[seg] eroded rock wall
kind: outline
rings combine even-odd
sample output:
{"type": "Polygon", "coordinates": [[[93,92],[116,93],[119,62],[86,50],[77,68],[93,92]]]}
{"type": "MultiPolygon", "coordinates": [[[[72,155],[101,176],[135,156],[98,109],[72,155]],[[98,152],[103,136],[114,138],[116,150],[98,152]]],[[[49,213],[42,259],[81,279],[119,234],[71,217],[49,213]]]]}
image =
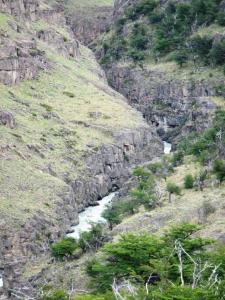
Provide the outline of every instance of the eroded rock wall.
{"type": "Polygon", "coordinates": [[[98,37],[108,29],[112,21],[112,15],[113,11],[112,7],[106,7],[92,7],[75,11],[69,14],[67,18],[67,22],[74,34],[75,38],[85,45],[88,45],[95,41],[98,37]]]}
{"type": "Polygon", "coordinates": [[[36,292],[32,285],[32,278],[30,278],[31,284],[24,280],[22,275],[24,264],[28,262],[31,258],[46,254],[49,250],[50,243],[65,235],[70,226],[78,222],[78,212],[88,206],[107,195],[110,192],[121,187],[128,179],[132,166],[152,158],[163,153],[163,149],[162,145],[150,127],[145,126],[133,131],[123,131],[115,133],[115,138],[117,142],[111,145],[102,145],[95,153],[84,158],[86,162],[86,168],[81,175],[69,184],[65,184],[65,188],[60,195],[60,200],[55,207],[53,214],[54,218],[49,221],[41,212],[37,212],[30,220],[26,221],[18,232],[4,230],[5,233],[2,239],[4,259],[3,258],[4,276],[4,287],[7,294],[10,299],[14,299],[14,295],[28,295],[36,292]]]}
{"type": "MultiPolygon", "coordinates": [[[[52,205],[52,214],[51,219],[41,211],[37,211],[19,227],[13,228],[8,226],[6,220],[0,221],[0,268],[4,268],[4,286],[5,294],[11,299],[24,298],[34,292],[31,278],[25,280],[23,276],[24,266],[32,259],[39,258],[47,253],[51,242],[55,241],[66,233],[70,226],[78,222],[78,212],[106,195],[113,190],[120,188],[128,178],[132,167],[163,152],[162,145],[153,129],[142,121],[140,127],[135,129],[123,129],[113,132],[112,144],[103,144],[94,149],[91,153],[87,152],[83,155],[82,160],[85,166],[81,173],[69,182],[65,179],[62,190],[58,196],[58,201],[52,205]]],[[[49,24],[49,28],[40,29],[31,32],[25,28],[18,28],[18,30],[25,30],[29,39],[23,40],[16,40],[4,32],[1,36],[0,61],[0,82],[4,84],[18,84],[25,79],[35,79],[41,71],[55,66],[47,59],[46,53],[38,48],[40,40],[53,48],[66,59],[78,59],[80,54],[78,40],[68,39],[60,32],[51,28],[51,25],[66,25],[61,8],[42,9],[39,1],[6,1],[0,0],[0,8],[18,20],[24,18],[29,25],[31,21],[41,18],[49,24]]],[[[11,111],[0,110],[0,124],[13,130],[19,123],[11,111]]],[[[87,43],[98,35],[105,27],[101,23],[100,28],[95,29],[91,28],[87,39],[87,43]]],[[[105,74],[100,68],[94,72],[99,73],[99,80],[105,81],[105,74]]],[[[75,29],[79,38],[86,30],[75,29]]],[[[17,22],[13,25],[17,27],[17,22]]],[[[50,175],[57,176],[55,173],[50,175]]],[[[90,23],[87,28],[91,27],[90,23]]]]}
{"type": "Polygon", "coordinates": [[[112,67],[106,70],[107,76],[110,84],[127,98],[130,104],[141,112],[149,124],[152,124],[156,127],[159,134],[163,139],[168,139],[176,141],[176,139],[180,140],[182,136],[186,135],[194,130],[201,131],[208,127],[210,120],[210,115],[216,106],[210,98],[217,95],[217,86],[223,84],[223,80],[217,79],[181,79],[169,76],[163,71],[137,68],[120,66],[115,63],[112,67]]]}
{"type": "Polygon", "coordinates": [[[0,82],[7,85],[12,84],[16,84],[23,80],[34,79],[40,71],[48,68],[49,66],[48,62],[44,54],[44,52],[38,49],[35,40],[28,40],[12,41],[7,38],[0,36],[1,41],[0,54],[0,82]]]}

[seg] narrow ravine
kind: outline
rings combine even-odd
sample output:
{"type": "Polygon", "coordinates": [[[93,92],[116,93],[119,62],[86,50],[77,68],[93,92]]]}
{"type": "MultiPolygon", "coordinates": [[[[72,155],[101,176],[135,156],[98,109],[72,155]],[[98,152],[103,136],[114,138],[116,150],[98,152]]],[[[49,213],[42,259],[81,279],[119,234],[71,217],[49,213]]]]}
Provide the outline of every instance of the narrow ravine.
{"type": "Polygon", "coordinates": [[[87,231],[91,229],[91,224],[94,223],[105,223],[106,221],[102,216],[103,211],[105,210],[108,204],[112,201],[116,194],[117,193],[113,192],[108,195],[98,202],[99,204],[98,206],[90,207],[89,207],[79,214],[79,224],[70,229],[74,231],[72,233],[68,234],[69,237],[78,238],[79,238],[81,233],[85,231],[87,231]]]}
{"type": "MultiPolygon", "coordinates": [[[[75,226],[71,227],[72,234],[70,232],[67,236],[77,239],[79,238],[81,233],[90,230],[93,223],[105,223],[106,221],[102,216],[103,211],[105,210],[108,204],[112,201],[116,194],[117,193],[113,192],[108,195],[98,202],[99,205],[95,206],[91,206],[87,208],[82,212],[79,215],[79,224],[75,226]]],[[[164,154],[168,154],[171,152],[172,146],[171,144],[165,141],[164,142],[164,154]]]]}

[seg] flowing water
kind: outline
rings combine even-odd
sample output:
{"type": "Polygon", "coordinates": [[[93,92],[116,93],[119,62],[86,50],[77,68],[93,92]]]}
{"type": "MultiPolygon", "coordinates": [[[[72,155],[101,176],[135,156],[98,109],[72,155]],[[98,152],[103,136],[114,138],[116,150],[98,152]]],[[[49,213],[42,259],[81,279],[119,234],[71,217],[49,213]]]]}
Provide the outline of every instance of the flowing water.
{"type": "Polygon", "coordinates": [[[0,290],[3,286],[3,275],[1,271],[0,272],[0,290]]]}
{"type": "Polygon", "coordinates": [[[164,144],[164,154],[168,154],[171,153],[172,145],[169,143],[165,141],[163,142],[164,144]]]}
{"type": "Polygon", "coordinates": [[[98,206],[90,207],[89,207],[79,214],[79,224],[70,228],[75,232],[68,234],[69,237],[78,238],[82,232],[87,231],[91,229],[91,223],[100,223],[98,222],[106,223],[106,220],[101,216],[103,212],[106,208],[107,206],[112,200],[115,196],[116,193],[111,193],[98,202],[99,204],[98,206]]]}
{"type": "MultiPolygon", "coordinates": [[[[94,223],[98,223],[100,222],[105,223],[106,221],[102,216],[103,211],[106,209],[107,205],[111,202],[114,197],[116,193],[111,193],[98,202],[99,204],[98,206],[90,207],[86,208],[84,211],[79,214],[79,224],[75,226],[72,227],[73,232],[68,234],[67,236],[72,237],[78,239],[81,233],[85,231],[87,231],[91,229],[91,224],[94,223]]],[[[168,155],[171,151],[172,145],[169,143],[164,141],[164,153],[168,155]]]]}

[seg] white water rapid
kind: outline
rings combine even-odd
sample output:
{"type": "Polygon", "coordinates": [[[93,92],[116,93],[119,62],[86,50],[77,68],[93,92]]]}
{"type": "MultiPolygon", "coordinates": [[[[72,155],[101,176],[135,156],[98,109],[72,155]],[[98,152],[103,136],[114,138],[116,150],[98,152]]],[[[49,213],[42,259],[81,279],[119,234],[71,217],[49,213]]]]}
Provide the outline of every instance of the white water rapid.
{"type": "Polygon", "coordinates": [[[87,231],[91,229],[91,223],[98,223],[100,222],[105,223],[106,221],[101,215],[106,208],[109,203],[111,202],[114,197],[116,193],[111,193],[98,202],[99,204],[98,206],[90,207],[86,208],[85,211],[81,212],[79,215],[79,224],[70,228],[75,231],[71,233],[67,235],[67,236],[75,238],[79,238],[80,234],[85,231],[87,231]]]}

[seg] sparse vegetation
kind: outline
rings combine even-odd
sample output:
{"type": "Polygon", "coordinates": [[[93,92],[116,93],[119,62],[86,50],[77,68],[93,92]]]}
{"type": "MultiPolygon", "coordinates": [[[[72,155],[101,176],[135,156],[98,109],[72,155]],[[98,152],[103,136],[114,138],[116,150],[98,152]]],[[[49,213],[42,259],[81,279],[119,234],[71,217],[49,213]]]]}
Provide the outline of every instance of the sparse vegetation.
{"type": "Polygon", "coordinates": [[[104,244],[104,238],[105,238],[103,234],[103,226],[100,222],[99,224],[93,224],[90,231],[85,232],[81,233],[78,243],[83,252],[86,252],[90,250],[96,250],[104,244]]]}
{"type": "MultiPolygon", "coordinates": [[[[125,286],[118,289],[120,280],[130,280],[130,284],[134,286],[141,299],[176,299],[182,299],[186,300],[191,299],[218,299],[218,297],[223,297],[224,287],[223,283],[224,279],[224,265],[218,265],[218,262],[225,262],[224,252],[215,249],[208,250],[205,246],[213,243],[210,240],[193,237],[193,234],[198,231],[199,227],[189,224],[184,224],[179,226],[173,227],[161,238],[146,234],[127,234],[122,236],[119,241],[107,244],[103,249],[103,256],[99,258],[95,258],[88,263],[87,267],[87,271],[91,279],[92,287],[97,291],[101,292],[110,290],[113,282],[113,293],[120,292],[126,297],[123,299],[134,299],[125,286]],[[207,284],[215,267],[217,270],[217,275],[220,279],[211,290],[207,284]],[[200,273],[195,273],[195,269],[198,264],[200,273]],[[204,262],[208,261],[207,267],[204,268],[204,262]],[[196,262],[201,261],[201,266],[196,262]],[[201,274],[199,278],[197,274],[201,274]]],[[[105,299],[103,294],[101,299],[105,299]]]]}
{"type": "Polygon", "coordinates": [[[169,203],[173,202],[172,201],[172,194],[179,195],[181,194],[181,188],[179,186],[172,182],[168,182],[166,188],[168,192],[169,196],[169,203]]]}
{"type": "Polygon", "coordinates": [[[63,260],[65,258],[69,258],[78,247],[78,244],[76,240],[72,238],[66,237],[68,238],[64,238],[57,242],[52,245],[51,246],[51,252],[53,256],[54,257],[59,260],[63,260]]]}
{"type": "Polygon", "coordinates": [[[184,181],[184,185],[185,189],[192,189],[194,184],[194,179],[192,175],[190,174],[189,174],[185,176],[184,181]]]}

